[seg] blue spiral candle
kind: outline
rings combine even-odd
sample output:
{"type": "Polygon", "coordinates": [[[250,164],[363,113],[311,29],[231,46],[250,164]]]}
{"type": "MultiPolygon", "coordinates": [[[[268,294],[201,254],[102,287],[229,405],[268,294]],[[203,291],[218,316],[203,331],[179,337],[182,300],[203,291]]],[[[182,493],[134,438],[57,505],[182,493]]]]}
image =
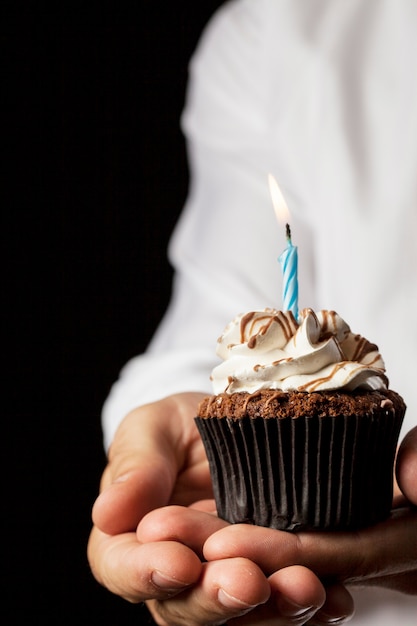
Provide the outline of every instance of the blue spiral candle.
{"type": "Polygon", "coordinates": [[[288,310],[292,312],[296,321],[298,318],[298,248],[292,244],[291,237],[291,231],[288,222],[286,225],[287,247],[278,258],[281,265],[283,276],[283,291],[282,295],[283,303],[283,309],[288,310]]]}
{"type": "Polygon", "coordinates": [[[270,173],[268,177],[271,196],[274,208],[278,221],[286,224],[286,231],[287,247],[278,258],[281,265],[283,276],[283,292],[282,296],[283,302],[283,310],[288,310],[292,312],[296,320],[298,320],[298,252],[297,247],[292,244],[291,237],[291,232],[289,224],[289,211],[283,196],[276,181],[270,173]]]}

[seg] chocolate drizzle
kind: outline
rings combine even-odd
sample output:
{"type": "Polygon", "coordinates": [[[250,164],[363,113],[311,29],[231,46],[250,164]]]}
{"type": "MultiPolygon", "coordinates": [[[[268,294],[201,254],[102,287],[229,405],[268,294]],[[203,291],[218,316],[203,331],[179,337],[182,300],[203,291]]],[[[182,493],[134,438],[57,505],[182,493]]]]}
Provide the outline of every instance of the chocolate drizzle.
{"type": "Polygon", "coordinates": [[[264,336],[268,331],[273,323],[277,323],[281,328],[285,337],[287,343],[297,330],[298,325],[291,311],[278,311],[266,308],[264,317],[255,314],[258,312],[249,312],[242,317],[240,324],[240,340],[243,345],[246,341],[248,348],[252,349],[256,348],[258,336],[264,336]],[[260,329],[255,327],[261,323],[260,329]]]}
{"type": "Polygon", "coordinates": [[[262,311],[254,311],[238,316],[228,325],[219,341],[217,353],[224,361],[212,371],[213,390],[217,393],[225,391],[230,394],[242,391],[252,392],[262,388],[308,391],[338,389],[351,390],[358,387],[373,389],[388,388],[384,363],[377,346],[358,334],[352,333],[347,323],[333,310],[323,310],[316,313],[310,308],[303,309],[300,314],[300,324],[295,319],[292,312],[266,308],[262,311]]]}

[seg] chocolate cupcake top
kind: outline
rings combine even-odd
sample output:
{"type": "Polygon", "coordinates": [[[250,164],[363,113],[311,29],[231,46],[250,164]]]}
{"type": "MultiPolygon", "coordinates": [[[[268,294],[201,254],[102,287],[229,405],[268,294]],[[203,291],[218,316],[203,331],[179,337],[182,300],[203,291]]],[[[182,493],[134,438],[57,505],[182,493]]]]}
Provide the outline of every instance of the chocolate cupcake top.
{"type": "Polygon", "coordinates": [[[261,389],[272,389],[286,391],[294,390],[308,392],[341,389],[348,391],[356,389],[379,390],[387,389],[388,385],[384,363],[377,346],[359,335],[352,333],[349,326],[336,312],[324,310],[316,313],[311,309],[301,310],[298,323],[290,311],[283,312],[272,308],[238,315],[225,329],[218,341],[216,352],[224,361],[213,369],[211,377],[215,394],[243,392],[253,393],[261,389]]]}

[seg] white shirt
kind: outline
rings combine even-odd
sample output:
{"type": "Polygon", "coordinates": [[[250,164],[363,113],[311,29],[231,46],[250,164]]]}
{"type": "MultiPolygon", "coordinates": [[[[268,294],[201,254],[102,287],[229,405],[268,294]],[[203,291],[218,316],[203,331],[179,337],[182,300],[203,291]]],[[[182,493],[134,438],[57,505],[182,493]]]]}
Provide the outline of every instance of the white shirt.
{"type": "MultiPolygon", "coordinates": [[[[286,245],[284,228],[276,221],[267,183],[268,172],[276,177],[290,210],[293,241],[299,252],[299,308],[335,309],[355,331],[378,345],[384,358],[391,387],[403,395],[408,406],[403,433],[417,423],[417,403],[415,389],[417,337],[417,0],[236,0],[225,4],[209,23],[191,62],[187,100],[182,122],[188,145],[191,181],[188,200],[170,243],[169,255],[176,272],[172,302],[146,353],[130,360],[113,387],[102,412],[105,441],[108,446],[120,421],[132,408],[175,392],[196,390],[211,392],[210,371],[217,362],[215,343],[226,324],[240,312],[282,305],[282,277],[277,258],[286,245]]],[[[417,599],[392,592],[366,589],[355,593],[357,613],[351,624],[416,626],[417,599]]]]}

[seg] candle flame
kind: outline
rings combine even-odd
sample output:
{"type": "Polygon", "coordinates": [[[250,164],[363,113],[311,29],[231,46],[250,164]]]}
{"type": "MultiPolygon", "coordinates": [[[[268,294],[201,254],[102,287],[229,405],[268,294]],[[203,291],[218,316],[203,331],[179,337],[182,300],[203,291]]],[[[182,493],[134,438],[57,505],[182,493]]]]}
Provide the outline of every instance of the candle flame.
{"type": "Polygon", "coordinates": [[[268,174],[268,179],[270,192],[275,213],[277,218],[280,223],[287,224],[290,220],[290,214],[288,208],[281,191],[275,179],[272,174],[268,174]]]}

